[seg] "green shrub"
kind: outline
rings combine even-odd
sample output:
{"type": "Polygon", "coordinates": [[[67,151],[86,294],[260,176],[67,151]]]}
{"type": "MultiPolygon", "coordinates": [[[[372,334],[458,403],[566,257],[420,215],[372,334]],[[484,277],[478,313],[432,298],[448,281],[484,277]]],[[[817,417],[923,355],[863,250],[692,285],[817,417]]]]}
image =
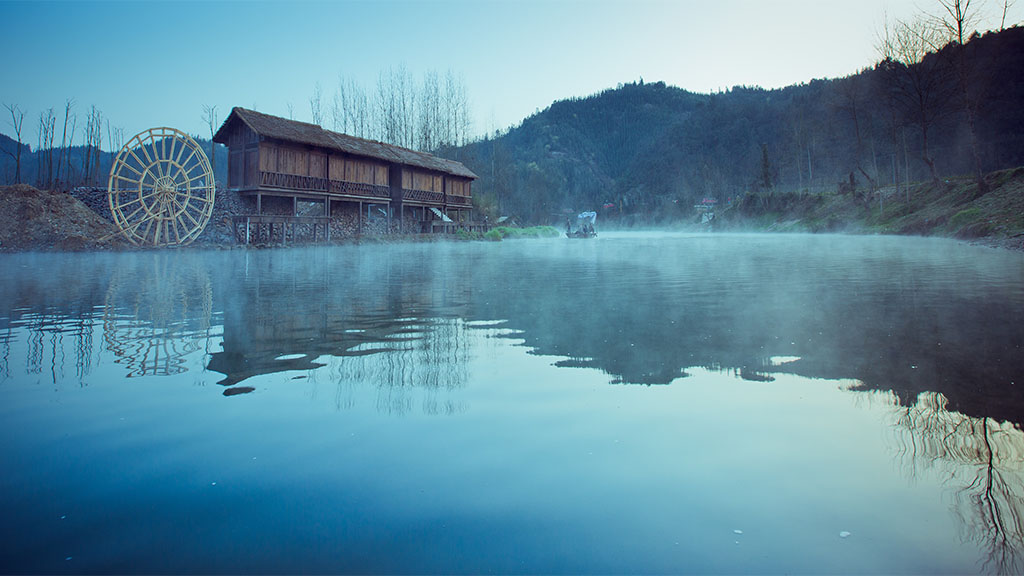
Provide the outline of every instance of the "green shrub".
{"type": "Polygon", "coordinates": [[[490,241],[501,241],[503,237],[501,233],[498,229],[492,229],[487,232],[483,235],[483,239],[490,241]]]}

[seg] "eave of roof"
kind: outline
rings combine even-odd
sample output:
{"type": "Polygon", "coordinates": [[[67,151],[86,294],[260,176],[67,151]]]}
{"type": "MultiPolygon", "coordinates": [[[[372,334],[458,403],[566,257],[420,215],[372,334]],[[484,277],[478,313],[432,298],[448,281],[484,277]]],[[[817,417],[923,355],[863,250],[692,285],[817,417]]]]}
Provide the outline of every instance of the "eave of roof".
{"type": "Polygon", "coordinates": [[[470,179],[478,179],[477,175],[459,162],[438,157],[430,154],[371,140],[364,139],[324,129],[318,125],[281,118],[242,108],[236,106],[212,139],[215,142],[227,144],[227,133],[231,122],[236,120],[242,122],[259,135],[284,141],[301,143],[360,156],[384,160],[388,162],[406,165],[454,175],[470,179]]]}

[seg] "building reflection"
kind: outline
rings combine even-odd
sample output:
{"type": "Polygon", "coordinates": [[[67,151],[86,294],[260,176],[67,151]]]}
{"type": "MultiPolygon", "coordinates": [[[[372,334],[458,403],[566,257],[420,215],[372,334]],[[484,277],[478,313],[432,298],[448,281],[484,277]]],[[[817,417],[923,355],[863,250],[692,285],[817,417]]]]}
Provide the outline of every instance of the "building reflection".
{"type": "Polygon", "coordinates": [[[954,494],[952,510],[960,523],[964,538],[976,544],[987,553],[982,573],[1024,573],[1024,433],[1019,426],[989,417],[972,417],[948,409],[948,400],[940,393],[921,394],[913,405],[906,405],[894,394],[881,395],[892,407],[892,445],[896,463],[903,474],[912,480],[931,472],[944,479],[954,494]]]}
{"type": "Polygon", "coordinates": [[[288,260],[283,254],[246,255],[247,264],[236,270],[238,279],[225,303],[223,319],[223,349],[211,353],[207,368],[225,375],[218,383],[232,391],[243,385],[253,389],[253,377],[277,373],[304,372],[319,385],[325,375],[336,388],[333,401],[338,409],[351,408],[366,387],[376,390],[375,409],[398,414],[410,412],[418,402],[425,413],[436,414],[459,412],[465,408],[450,398],[450,391],[466,386],[466,365],[471,352],[469,328],[464,319],[469,296],[467,284],[451,278],[445,264],[406,258],[334,261],[330,251],[312,250],[303,253],[303,258],[288,260]]]}

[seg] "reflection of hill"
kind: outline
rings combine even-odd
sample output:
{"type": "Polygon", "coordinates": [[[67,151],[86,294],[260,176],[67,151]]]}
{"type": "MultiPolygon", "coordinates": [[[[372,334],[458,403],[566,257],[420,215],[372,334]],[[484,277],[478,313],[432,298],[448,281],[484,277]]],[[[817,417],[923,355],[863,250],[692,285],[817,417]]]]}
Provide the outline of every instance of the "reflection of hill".
{"type": "MultiPolygon", "coordinates": [[[[565,357],[566,365],[594,367],[625,383],[664,384],[679,378],[687,365],[733,370],[746,379],[764,380],[771,371],[770,356],[800,356],[784,370],[814,378],[855,378],[874,389],[893,390],[908,404],[924,391],[941,391],[958,411],[1024,423],[1024,401],[1011,384],[1024,381],[1024,304],[1017,283],[989,283],[986,279],[1005,277],[998,254],[979,262],[946,253],[922,251],[912,240],[893,241],[892,252],[846,253],[842,244],[855,240],[820,238],[802,240],[734,237],[730,238],[635,242],[624,252],[609,244],[594,243],[595,254],[552,250],[503,261],[501,271],[479,262],[476,283],[492,288],[487,297],[474,299],[474,315],[481,318],[505,318],[538,353],[565,357]],[[538,296],[535,286],[547,287],[538,296]]],[[[1009,254],[1007,264],[1020,266],[1009,254]]]]}
{"type": "Polygon", "coordinates": [[[960,520],[965,538],[978,544],[988,553],[983,572],[1024,573],[1024,435],[1019,427],[987,417],[976,418],[949,411],[945,397],[935,393],[923,393],[913,406],[903,406],[893,395],[894,413],[893,438],[896,461],[907,476],[913,478],[932,470],[955,490],[953,511],[960,520]]]}

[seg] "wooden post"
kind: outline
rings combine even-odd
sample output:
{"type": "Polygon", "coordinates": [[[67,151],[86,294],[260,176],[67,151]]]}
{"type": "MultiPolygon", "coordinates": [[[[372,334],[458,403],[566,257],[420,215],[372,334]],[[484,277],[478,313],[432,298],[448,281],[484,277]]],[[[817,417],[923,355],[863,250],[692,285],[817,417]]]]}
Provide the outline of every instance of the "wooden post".
{"type": "Polygon", "coordinates": [[[256,209],[257,215],[262,215],[261,206],[261,199],[262,195],[259,193],[257,193],[256,209]]]}
{"type": "Polygon", "coordinates": [[[250,242],[250,217],[246,216],[245,229],[245,243],[247,246],[250,242]]]}

